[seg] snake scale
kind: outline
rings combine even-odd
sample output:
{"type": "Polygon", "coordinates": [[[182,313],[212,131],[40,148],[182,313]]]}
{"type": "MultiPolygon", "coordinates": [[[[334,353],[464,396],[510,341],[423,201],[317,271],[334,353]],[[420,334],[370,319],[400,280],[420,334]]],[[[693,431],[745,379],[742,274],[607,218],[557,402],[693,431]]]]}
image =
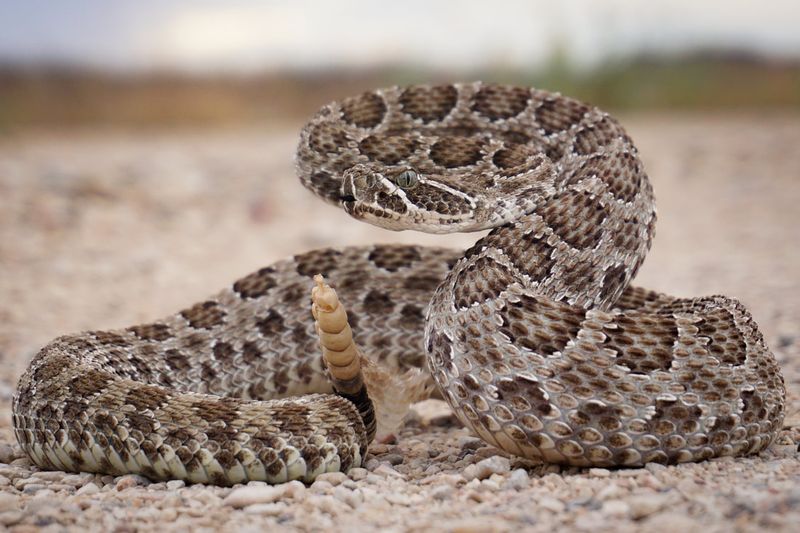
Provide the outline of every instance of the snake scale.
{"type": "Polygon", "coordinates": [[[314,250],[260,269],[206,300],[158,321],[114,331],[91,331],[57,338],[36,354],[21,379],[13,402],[13,423],[19,444],[36,465],[46,469],[141,474],[153,479],[179,479],[228,485],[251,480],[313,480],[320,472],[346,470],[363,462],[371,436],[366,414],[348,394],[335,393],[323,362],[309,298],[313,275],[324,274],[346,307],[355,342],[371,360],[392,371],[426,367],[439,395],[451,405],[458,419],[488,443],[525,458],[579,466],[638,466],[648,462],[674,463],[756,453],[768,446],[783,423],[785,395],[782,374],[754,320],[741,303],[728,297],[676,298],[630,285],[650,246],[656,218],[652,188],[632,141],[615,119],[593,106],[553,93],[523,87],[471,83],[375,90],[324,106],[302,130],[296,160],[301,183],[326,201],[342,207],[352,217],[395,230],[442,232],[492,230],[466,252],[401,244],[314,250]]]}

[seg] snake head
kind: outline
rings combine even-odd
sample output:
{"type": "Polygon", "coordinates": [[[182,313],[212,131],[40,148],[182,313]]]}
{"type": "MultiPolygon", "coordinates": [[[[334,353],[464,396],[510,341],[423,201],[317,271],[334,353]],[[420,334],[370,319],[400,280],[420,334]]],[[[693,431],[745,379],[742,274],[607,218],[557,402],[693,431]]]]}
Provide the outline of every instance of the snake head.
{"type": "Polygon", "coordinates": [[[446,233],[484,229],[476,225],[475,213],[481,209],[482,204],[443,180],[441,176],[428,176],[409,166],[386,166],[369,163],[359,163],[344,171],[339,200],[345,211],[353,217],[392,230],[415,230],[433,233],[446,233]]]}

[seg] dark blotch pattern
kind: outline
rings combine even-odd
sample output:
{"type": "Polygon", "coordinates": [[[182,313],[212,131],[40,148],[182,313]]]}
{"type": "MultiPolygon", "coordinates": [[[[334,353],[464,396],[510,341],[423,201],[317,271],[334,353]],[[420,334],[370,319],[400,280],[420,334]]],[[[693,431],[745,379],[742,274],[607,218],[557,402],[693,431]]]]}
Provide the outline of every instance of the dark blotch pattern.
{"type": "Polygon", "coordinates": [[[673,359],[673,346],[678,336],[677,326],[673,317],[652,315],[631,311],[615,319],[616,328],[606,328],[602,331],[606,336],[604,347],[617,351],[616,363],[629,369],[632,373],[647,374],[656,370],[670,370],[673,359]]]}
{"type": "Polygon", "coordinates": [[[133,333],[142,340],[164,341],[173,337],[167,325],[163,324],[153,323],[155,324],[138,325],[126,329],[133,333]]]}
{"type": "Polygon", "coordinates": [[[466,199],[434,186],[420,183],[412,189],[406,190],[406,194],[409,201],[429,211],[439,213],[445,215],[468,214],[472,211],[472,207],[466,199]]]}
{"type": "Polygon", "coordinates": [[[418,143],[413,137],[406,135],[373,135],[364,138],[359,144],[359,152],[373,161],[377,161],[386,165],[395,165],[406,159],[417,149],[418,143]]]}
{"type": "Polygon", "coordinates": [[[442,167],[449,169],[470,166],[480,161],[483,156],[482,150],[483,146],[483,141],[475,137],[466,137],[455,136],[451,137],[444,137],[438,140],[430,149],[429,156],[434,163],[442,167]]]}
{"type": "Polygon", "coordinates": [[[403,91],[398,99],[403,112],[416,119],[421,120],[424,124],[444,119],[450,113],[457,103],[458,95],[457,90],[451,85],[423,87],[411,87],[403,91]]]}
{"type": "Polygon", "coordinates": [[[735,366],[744,364],[746,357],[746,344],[741,334],[736,327],[732,314],[725,309],[718,309],[705,314],[701,322],[697,325],[700,336],[708,338],[706,347],[710,354],[718,359],[723,364],[735,366]]]}
{"type": "Polygon", "coordinates": [[[294,259],[297,264],[296,270],[300,274],[309,277],[319,274],[329,277],[332,271],[336,269],[340,258],[341,254],[338,250],[329,249],[324,249],[314,250],[307,253],[294,256],[294,259]]]}
{"type": "Polygon", "coordinates": [[[564,241],[574,248],[579,249],[592,249],[600,243],[603,235],[602,221],[606,218],[605,210],[598,200],[588,192],[579,192],[569,191],[555,196],[547,202],[539,212],[546,224],[564,241]]]}
{"type": "Polygon", "coordinates": [[[365,311],[371,314],[378,315],[387,314],[392,312],[394,308],[394,304],[389,295],[376,289],[373,289],[364,297],[363,304],[365,311]]]}
{"type": "Polygon", "coordinates": [[[480,257],[457,275],[454,288],[454,298],[456,306],[460,308],[467,308],[474,304],[480,304],[487,300],[498,297],[502,291],[506,290],[515,280],[514,275],[504,266],[487,257],[480,257]]]}
{"type": "Polygon", "coordinates": [[[346,99],[342,102],[341,107],[344,120],[353,125],[364,128],[371,128],[376,126],[381,123],[386,113],[387,109],[382,97],[370,91],[359,96],[346,99]]]}
{"type": "Polygon", "coordinates": [[[494,121],[502,119],[507,119],[518,115],[524,111],[528,104],[530,97],[530,92],[527,88],[495,85],[488,85],[481,88],[475,95],[473,99],[472,109],[487,118],[494,121]]]}
{"type": "Polygon", "coordinates": [[[392,272],[396,272],[402,268],[408,268],[421,259],[417,248],[407,246],[385,245],[376,245],[368,255],[368,259],[377,267],[392,272]]]}
{"type": "Polygon", "coordinates": [[[180,313],[189,323],[191,327],[199,329],[209,329],[222,324],[226,315],[225,311],[221,308],[217,302],[213,301],[207,301],[199,303],[180,313]]]}
{"type": "Polygon", "coordinates": [[[583,155],[588,155],[598,151],[598,148],[610,145],[616,139],[620,138],[624,132],[617,122],[607,116],[598,122],[584,128],[577,133],[574,140],[573,149],[576,154],[583,155]]]}
{"type": "Polygon", "coordinates": [[[538,299],[531,296],[523,295],[518,302],[510,302],[498,313],[504,324],[499,328],[512,342],[535,353],[548,356],[562,351],[570,341],[575,339],[585,316],[585,310],[562,303],[550,301],[545,299],[538,299]]]}
{"type": "Polygon", "coordinates": [[[271,289],[275,287],[277,283],[274,274],[274,268],[270,267],[265,267],[235,282],[232,289],[244,298],[258,298],[265,295],[271,289]]]}
{"type": "Polygon", "coordinates": [[[578,101],[566,98],[557,100],[553,98],[547,98],[534,110],[535,118],[546,135],[555,134],[568,129],[580,122],[585,114],[590,108],[586,105],[578,101]]]}

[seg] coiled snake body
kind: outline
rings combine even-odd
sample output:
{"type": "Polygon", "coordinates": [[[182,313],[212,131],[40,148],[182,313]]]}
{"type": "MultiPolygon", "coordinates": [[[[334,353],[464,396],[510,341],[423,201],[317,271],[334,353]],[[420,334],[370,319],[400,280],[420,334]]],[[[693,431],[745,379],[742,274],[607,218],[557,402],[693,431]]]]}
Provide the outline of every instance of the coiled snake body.
{"type": "Polygon", "coordinates": [[[309,306],[310,276],[323,272],[347,307],[356,342],[367,355],[391,370],[427,366],[440,395],[451,405],[460,420],[486,441],[516,456],[578,466],[633,466],[652,461],[671,463],[758,452],[770,444],[782,424],[785,394],[781,372],[750,314],[738,301],[725,297],[675,298],[629,285],[649,248],[656,220],[652,190],[631,139],[609,114],[575,100],[536,89],[475,83],[432,87],[420,86],[373,91],[324,106],[303,129],[296,158],[302,184],[356,218],[392,229],[444,232],[495,229],[466,252],[411,246],[378,246],[310,251],[257,271],[207,300],[157,322],[116,331],[84,333],[57,338],[36,355],[20,381],[13,408],[16,437],[29,457],[42,468],[142,474],[154,479],[175,478],[223,484],[254,480],[312,479],[320,473],[359,465],[371,436],[352,397],[335,393],[326,375],[309,306]]]}

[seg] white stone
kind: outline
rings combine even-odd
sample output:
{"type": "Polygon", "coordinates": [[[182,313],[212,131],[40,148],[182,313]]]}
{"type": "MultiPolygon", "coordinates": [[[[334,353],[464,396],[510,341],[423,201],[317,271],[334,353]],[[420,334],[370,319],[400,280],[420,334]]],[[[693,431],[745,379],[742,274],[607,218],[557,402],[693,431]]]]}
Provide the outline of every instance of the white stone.
{"type": "Polygon", "coordinates": [[[91,495],[100,492],[100,488],[94,483],[88,483],[82,487],[77,490],[76,495],[91,495]]]}
{"type": "Polygon", "coordinates": [[[363,479],[367,477],[369,471],[364,468],[357,467],[349,470],[348,474],[350,478],[354,480],[354,481],[358,481],[363,479]]]}
{"type": "Polygon", "coordinates": [[[223,501],[224,505],[236,508],[241,508],[256,504],[267,503],[271,503],[281,498],[285,494],[283,489],[271,486],[246,486],[233,490],[223,501]]]}
{"type": "Polygon", "coordinates": [[[655,494],[650,495],[641,495],[632,497],[627,500],[627,502],[630,508],[630,514],[632,518],[636,519],[648,516],[662,509],[669,502],[668,498],[655,494]]]}
{"type": "Polygon", "coordinates": [[[529,485],[529,477],[527,472],[523,469],[516,469],[511,472],[506,483],[506,486],[517,490],[521,490],[529,485]]]}
{"type": "Polygon", "coordinates": [[[510,471],[510,462],[507,458],[500,456],[494,456],[483,460],[475,464],[470,465],[464,469],[462,476],[467,480],[477,479],[482,480],[487,478],[496,473],[503,474],[510,471]]]}
{"type": "Polygon", "coordinates": [[[400,473],[395,470],[387,464],[382,464],[374,469],[374,473],[381,476],[386,477],[394,477],[403,478],[404,476],[400,473]]]}
{"type": "Polygon", "coordinates": [[[347,475],[341,472],[329,472],[318,475],[315,480],[315,484],[320,481],[326,481],[333,486],[337,486],[339,485],[348,479],[347,475]]]}
{"type": "Polygon", "coordinates": [[[5,493],[0,493],[0,512],[16,510],[19,508],[19,498],[11,494],[5,493]]]}
{"type": "Polygon", "coordinates": [[[166,483],[166,488],[169,490],[176,490],[185,487],[185,482],[182,480],[171,480],[166,483]]]}

